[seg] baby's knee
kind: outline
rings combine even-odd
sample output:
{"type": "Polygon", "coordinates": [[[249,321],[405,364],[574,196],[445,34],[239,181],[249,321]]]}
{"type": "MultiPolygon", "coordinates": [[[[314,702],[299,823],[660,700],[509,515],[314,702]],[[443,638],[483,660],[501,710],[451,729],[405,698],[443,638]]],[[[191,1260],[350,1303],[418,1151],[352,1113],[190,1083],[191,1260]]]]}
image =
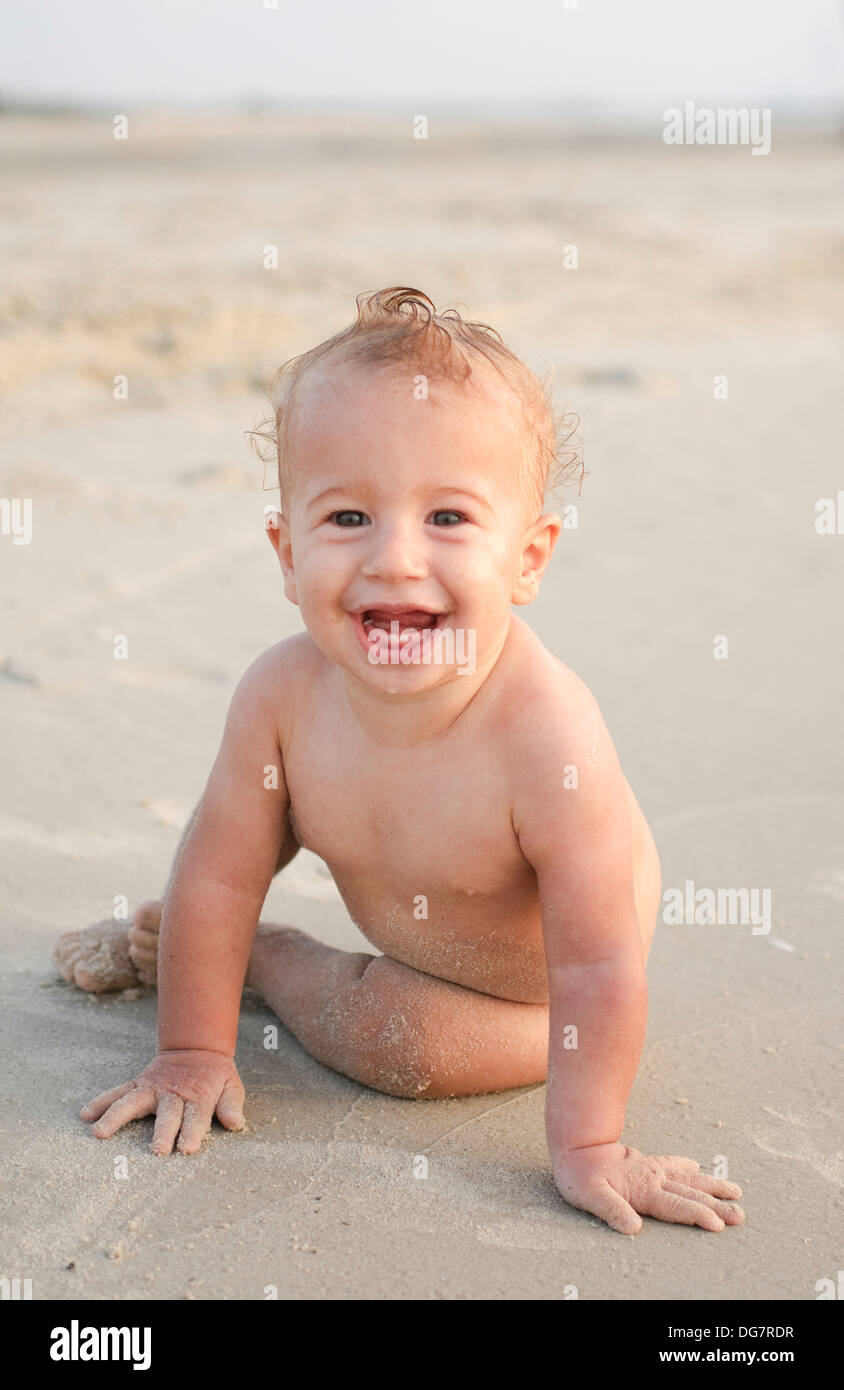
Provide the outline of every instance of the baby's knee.
{"type": "Polygon", "coordinates": [[[435,1009],[430,989],[423,980],[409,985],[404,973],[411,968],[398,965],[387,957],[377,957],[367,968],[356,988],[356,1041],[359,1060],[364,1072],[365,1084],[390,1095],[413,1100],[438,1093],[438,1081],[444,1065],[442,1009],[435,1009]]]}

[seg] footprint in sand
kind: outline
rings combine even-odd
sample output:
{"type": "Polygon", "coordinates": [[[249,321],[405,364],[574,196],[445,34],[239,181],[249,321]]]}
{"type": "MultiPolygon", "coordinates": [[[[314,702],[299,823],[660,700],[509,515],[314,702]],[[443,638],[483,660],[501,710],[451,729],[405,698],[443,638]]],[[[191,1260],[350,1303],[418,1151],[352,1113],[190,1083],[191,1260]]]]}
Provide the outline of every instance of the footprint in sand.
{"type": "Polygon", "coordinates": [[[817,1130],[817,1125],[800,1117],[768,1107],[763,1107],[763,1111],[773,1122],[751,1135],[753,1142],[764,1151],[779,1159],[806,1164],[827,1181],[837,1186],[844,1186],[844,1154],[822,1152],[802,1130],[817,1130]]]}

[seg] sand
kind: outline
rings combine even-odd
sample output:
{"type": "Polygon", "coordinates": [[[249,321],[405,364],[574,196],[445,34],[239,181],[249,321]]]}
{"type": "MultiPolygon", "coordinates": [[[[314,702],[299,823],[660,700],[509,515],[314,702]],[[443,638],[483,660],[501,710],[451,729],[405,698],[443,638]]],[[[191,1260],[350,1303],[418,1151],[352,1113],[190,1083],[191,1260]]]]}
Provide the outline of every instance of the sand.
{"type": "MultiPolygon", "coordinates": [[[[810,1299],[839,1265],[832,1216],[843,1179],[835,1107],[841,1039],[834,986],[844,900],[840,609],[844,540],[814,532],[815,503],[844,485],[840,462],[841,144],[782,135],[767,159],[743,149],[668,149],[658,140],[564,142],[552,123],[532,129],[441,123],[427,143],[413,142],[403,121],[311,116],[138,117],[122,147],[105,121],[2,118],[4,166],[1,496],[33,498],[32,544],[0,535],[2,755],[0,798],[3,1074],[1,1275],[32,1279],[34,1298],[551,1299],[810,1299]],[[370,1091],[320,1066],[281,1028],[276,1049],[263,1046],[272,1017],[252,995],[244,1001],[237,1061],[247,1089],[248,1133],[216,1133],[194,1160],[149,1155],[150,1120],[97,1144],[77,1116],[80,1105],[151,1057],[155,996],[90,998],[61,981],[50,959],[55,936],[161,891],[179,833],[208,775],[233,685],[257,652],[300,627],[262,533],[263,475],[242,441],[262,412],[264,383],[279,362],[347,322],[357,291],[408,282],[493,324],[540,370],[553,362],[561,394],[582,414],[587,467],[577,530],[566,531],[529,621],[595,692],[661,851],[665,886],[771,888],[773,927],[659,925],[651,955],[649,1033],[624,1135],[636,1147],[690,1155],[743,1185],[746,1223],[717,1235],[650,1223],[632,1240],[565,1206],[552,1185],[543,1132],[543,1087],[458,1101],[405,1102],[370,1091]],[[279,271],[262,269],[266,245],[279,245],[279,271]],[[579,269],[563,270],[563,247],[578,245],[579,269]],[[729,399],[713,399],[715,374],[728,375],[729,399]],[[112,399],[115,375],[128,376],[128,400],[112,399]],[[729,660],[712,659],[717,635],[729,637],[729,660]]],[[[265,914],[352,950],[363,945],[322,863],[303,851],[273,886],[265,914]]]]}

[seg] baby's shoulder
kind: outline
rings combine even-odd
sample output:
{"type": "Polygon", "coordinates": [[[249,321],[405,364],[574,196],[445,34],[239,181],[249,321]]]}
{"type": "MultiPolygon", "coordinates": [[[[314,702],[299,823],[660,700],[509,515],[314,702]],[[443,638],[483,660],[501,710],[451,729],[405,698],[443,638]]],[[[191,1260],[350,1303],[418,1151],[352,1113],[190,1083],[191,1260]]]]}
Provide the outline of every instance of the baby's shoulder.
{"type": "Polygon", "coordinates": [[[299,701],[312,685],[315,676],[324,659],[308,633],[303,632],[279,641],[256,657],[243,674],[234,693],[232,705],[241,709],[244,715],[257,719],[267,718],[282,731],[294,713],[299,701]]]}
{"type": "Polygon", "coordinates": [[[588,767],[594,772],[603,767],[614,767],[617,763],[615,750],[595,695],[575,672],[547,650],[536,635],[531,632],[522,639],[509,675],[508,724],[508,751],[514,767],[532,780],[541,774],[555,778],[566,768],[588,767]]]}
{"type": "Polygon", "coordinates": [[[253,673],[253,678],[268,683],[306,680],[311,677],[317,665],[324,662],[324,658],[308,632],[303,630],[274,644],[257,656],[245,674],[253,673]]]}

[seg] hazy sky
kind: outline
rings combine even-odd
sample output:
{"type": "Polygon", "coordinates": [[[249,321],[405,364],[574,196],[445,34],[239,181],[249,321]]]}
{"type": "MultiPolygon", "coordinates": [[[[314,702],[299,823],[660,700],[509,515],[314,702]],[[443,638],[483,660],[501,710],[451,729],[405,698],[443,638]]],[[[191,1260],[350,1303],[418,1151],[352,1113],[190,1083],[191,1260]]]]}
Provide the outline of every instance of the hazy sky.
{"type": "Polygon", "coordinates": [[[611,108],[661,109],[689,98],[712,105],[844,105],[844,3],[840,0],[576,0],[492,0],[276,0],[213,0],[0,0],[0,93],[7,98],[70,98],[109,103],[117,110],[143,100],[228,102],[245,98],[401,100],[424,112],[424,100],[583,99],[611,108]]]}

